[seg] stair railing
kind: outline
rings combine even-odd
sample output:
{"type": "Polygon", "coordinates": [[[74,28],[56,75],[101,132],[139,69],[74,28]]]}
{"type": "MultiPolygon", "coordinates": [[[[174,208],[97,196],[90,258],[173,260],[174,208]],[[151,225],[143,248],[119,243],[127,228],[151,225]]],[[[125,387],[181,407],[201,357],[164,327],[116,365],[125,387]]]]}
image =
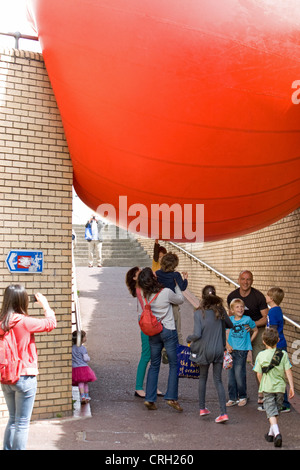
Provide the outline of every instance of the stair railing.
{"type": "MultiPolygon", "coordinates": [[[[167,243],[171,244],[172,245],[177,249],[184,253],[184,254],[198,263],[199,263],[204,267],[215,274],[217,277],[223,279],[227,284],[231,284],[237,287],[238,289],[239,285],[239,284],[234,281],[215,269],[182,247],[174,242],[168,241],[167,243]]],[[[285,315],[282,316],[285,320],[296,328],[300,329],[300,325],[285,315]]]]}
{"type": "Polygon", "coordinates": [[[38,41],[38,37],[36,36],[29,35],[23,34],[18,31],[16,32],[0,32],[0,35],[3,35],[13,37],[15,38],[15,49],[19,49],[19,41],[20,39],[24,39],[34,41],[38,41]]]}
{"type": "Polygon", "coordinates": [[[79,302],[77,289],[76,272],[73,244],[72,245],[72,314],[74,315],[77,334],[77,346],[80,347],[81,345],[81,323],[80,306],[79,302]]]}
{"type": "Polygon", "coordinates": [[[175,242],[168,241],[168,243],[169,243],[186,254],[188,257],[199,263],[204,267],[215,274],[218,278],[223,278],[225,282],[229,284],[233,284],[234,286],[239,287],[239,284],[229,278],[212,267],[182,247],[174,243],[175,242]]]}

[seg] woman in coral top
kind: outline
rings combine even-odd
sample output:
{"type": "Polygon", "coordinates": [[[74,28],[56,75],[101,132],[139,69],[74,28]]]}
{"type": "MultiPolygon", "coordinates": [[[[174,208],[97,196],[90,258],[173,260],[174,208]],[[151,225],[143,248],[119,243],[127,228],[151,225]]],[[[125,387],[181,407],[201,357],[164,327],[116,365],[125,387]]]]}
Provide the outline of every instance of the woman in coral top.
{"type": "Polygon", "coordinates": [[[56,327],[56,320],[54,311],[49,306],[48,301],[44,295],[37,293],[35,297],[38,303],[44,310],[45,318],[41,319],[28,316],[28,305],[29,301],[27,292],[22,285],[10,285],[5,289],[2,307],[0,313],[0,336],[13,327],[17,344],[18,354],[21,364],[21,375],[18,381],[14,385],[1,384],[9,414],[9,418],[4,437],[3,450],[26,450],[30,420],[36,395],[38,370],[37,353],[34,337],[34,333],[41,332],[48,332],[52,330],[56,327]]]}

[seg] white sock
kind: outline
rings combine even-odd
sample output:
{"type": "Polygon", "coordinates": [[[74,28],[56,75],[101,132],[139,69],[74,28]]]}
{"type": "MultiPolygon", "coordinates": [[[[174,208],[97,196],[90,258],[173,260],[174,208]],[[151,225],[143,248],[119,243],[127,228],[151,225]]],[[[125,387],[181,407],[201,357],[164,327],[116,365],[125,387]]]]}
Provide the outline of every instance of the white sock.
{"type": "Polygon", "coordinates": [[[272,425],[272,431],[274,436],[276,437],[280,432],[279,433],[279,428],[277,424],[273,424],[275,425],[272,425]]]}
{"type": "Polygon", "coordinates": [[[271,425],[269,430],[268,435],[273,436],[274,436],[273,429],[272,430],[272,425],[271,425]]]}

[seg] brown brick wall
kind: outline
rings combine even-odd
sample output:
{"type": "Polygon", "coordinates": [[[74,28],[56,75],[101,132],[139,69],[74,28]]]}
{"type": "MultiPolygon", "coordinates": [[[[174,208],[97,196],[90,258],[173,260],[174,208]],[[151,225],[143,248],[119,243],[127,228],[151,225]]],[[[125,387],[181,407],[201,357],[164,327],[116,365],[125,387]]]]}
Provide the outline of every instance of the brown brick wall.
{"type": "MultiPolygon", "coordinates": [[[[70,415],[72,410],[71,363],[71,247],[72,215],[72,167],[59,112],[47,74],[42,56],[38,53],[1,49],[0,54],[0,197],[0,300],[4,288],[11,283],[22,283],[30,294],[39,291],[46,295],[52,308],[56,311],[58,325],[56,329],[49,333],[36,334],[39,362],[38,390],[33,415],[34,419],[70,415]],[[6,266],[5,259],[11,249],[40,250],[44,252],[44,270],[42,274],[11,274],[6,266]]],[[[6,405],[0,391],[0,417],[7,416],[6,405]]],[[[32,304],[29,314],[41,316],[42,311],[32,304]]]]}
{"type": "MultiPolygon", "coordinates": [[[[266,294],[268,288],[275,285],[284,289],[285,297],[281,306],[285,315],[300,325],[300,229],[300,208],[288,216],[274,224],[264,229],[243,237],[216,242],[210,242],[202,244],[180,244],[186,249],[212,267],[237,283],[238,273],[244,269],[252,270],[254,277],[254,286],[266,294]]],[[[215,285],[218,293],[225,301],[227,296],[235,287],[226,283],[211,272],[186,256],[175,251],[172,246],[167,244],[167,250],[176,252],[180,257],[179,271],[189,271],[189,289],[196,295],[200,297],[202,288],[209,283],[215,285]]],[[[293,372],[296,388],[300,392],[300,339],[300,330],[285,322],[284,333],[288,343],[288,351],[293,367],[293,372]]],[[[151,255],[153,250],[153,241],[141,238],[140,242],[151,255]]]]}

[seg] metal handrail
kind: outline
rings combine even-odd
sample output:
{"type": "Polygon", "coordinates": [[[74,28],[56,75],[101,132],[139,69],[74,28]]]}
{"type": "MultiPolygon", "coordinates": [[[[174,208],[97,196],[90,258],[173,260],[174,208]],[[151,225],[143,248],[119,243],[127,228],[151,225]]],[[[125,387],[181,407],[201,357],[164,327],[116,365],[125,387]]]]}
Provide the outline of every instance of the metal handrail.
{"type": "Polygon", "coordinates": [[[72,291],[74,305],[75,311],[74,309],[76,327],[77,335],[77,346],[80,347],[81,345],[81,331],[82,333],[81,323],[80,306],[77,291],[76,269],[75,263],[73,245],[72,247],[72,274],[73,280],[72,285],[73,293],[72,291]]]}
{"type": "Polygon", "coordinates": [[[15,49],[19,49],[19,41],[20,39],[24,39],[38,41],[38,37],[36,36],[34,36],[23,34],[18,31],[13,33],[12,32],[8,32],[4,33],[5,32],[0,32],[0,35],[3,35],[13,37],[15,38],[15,49]]]}
{"type": "MultiPolygon", "coordinates": [[[[217,275],[216,276],[224,279],[226,283],[228,283],[232,284],[238,288],[239,284],[234,281],[218,271],[188,251],[186,249],[175,243],[170,241],[167,242],[184,253],[189,257],[203,265],[204,267],[213,272],[217,275]]],[[[295,327],[299,329],[300,329],[300,325],[285,315],[282,315],[284,319],[295,327]]]]}
{"type": "Polygon", "coordinates": [[[237,287],[239,287],[239,283],[238,285],[237,283],[218,271],[213,268],[206,263],[195,256],[191,253],[186,250],[182,247],[174,243],[175,242],[168,241],[168,242],[178,249],[179,249],[183,252],[188,256],[196,261],[200,263],[209,270],[215,273],[217,277],[221,277],[226,281],[224,282],[230,283],[236,286],[237,287]]]}

